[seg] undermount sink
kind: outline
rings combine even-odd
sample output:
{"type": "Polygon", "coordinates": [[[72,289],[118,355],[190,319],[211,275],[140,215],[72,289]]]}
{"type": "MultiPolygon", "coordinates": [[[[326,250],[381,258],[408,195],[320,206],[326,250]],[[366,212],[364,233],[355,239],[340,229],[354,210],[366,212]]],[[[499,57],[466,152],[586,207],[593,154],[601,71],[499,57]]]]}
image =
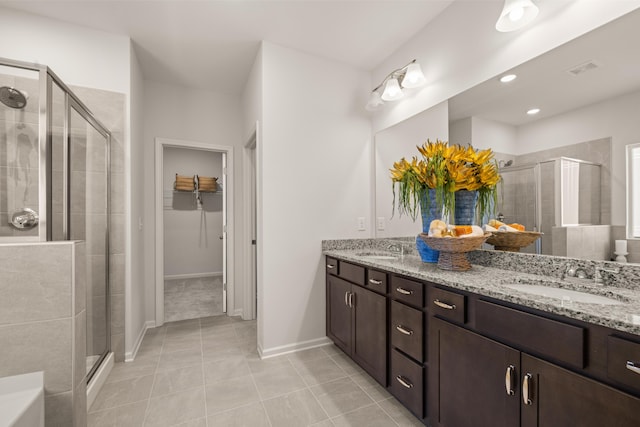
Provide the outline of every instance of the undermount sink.
{"type": "Polygon", "coordinates": [[[399,257],[399,255],[388,253],[363,252],[362,252],[356,254],[357,256],[373,260],[397,260],[399,257]]]}
{"type": "Polygon", "coordinates": [[[508,288],[535,295],[562,300],[562,302],[571,303],[571,302],[582,303],[606,305],[618,305],[623,304],[623,302],[610,298],[585,292],[578,291],[536,284],[518,283],[514,284],[505,284],[504,286],[508,288]]]}

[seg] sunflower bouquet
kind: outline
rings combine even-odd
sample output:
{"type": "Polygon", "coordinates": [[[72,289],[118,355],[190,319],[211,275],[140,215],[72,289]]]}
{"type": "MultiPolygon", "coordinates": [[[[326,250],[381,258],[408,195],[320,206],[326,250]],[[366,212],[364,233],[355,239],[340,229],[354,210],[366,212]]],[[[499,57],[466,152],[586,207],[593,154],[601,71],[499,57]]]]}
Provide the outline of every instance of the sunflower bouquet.
{"type": "Polygon", "coordinates": [[[470,146],[452,145],[439,140],[434,142],[428,141],[417,148],[422,158],[414,156],[410,162],[404,158],[394,163],[391,172],[394,200],[394,210],[396,205],[396,183],[399,191],[397,207],[400,214],[407,214],[414,220],[418,217],[419,208],[424,209],[430,202],[429,189],[435,190],[436,205],[442,208],[443,216],[451,218],[455,210],[455,192],[461,190],[478,191],[478,199],[475,214],[482,218],[490,214],[497,203],[497,185],[501,178],[498,172],[498,166],[491,149],[477,150],[470,146]]]}

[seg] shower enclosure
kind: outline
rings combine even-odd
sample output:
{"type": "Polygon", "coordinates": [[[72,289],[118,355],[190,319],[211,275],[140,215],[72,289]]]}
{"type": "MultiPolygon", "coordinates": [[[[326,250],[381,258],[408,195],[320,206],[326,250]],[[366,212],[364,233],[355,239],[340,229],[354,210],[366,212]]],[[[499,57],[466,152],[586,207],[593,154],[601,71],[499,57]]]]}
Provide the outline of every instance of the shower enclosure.
{"type": "Polygon", "coordinates": [[[498,210],[504,217],[504,221],[508,223],[516,222],[524,225],[527,230],[541,231],[545,234],[535,244],[523,249],[522,252],[545,254],[563,255],[561,247],[566,236],[566,227],[601,225],[601,165],[586,161],[564,157],[559,157],[534,164],[518,165],[500,168],[502,182],[499,186],[498,210]]]}
{"type": "Polygon", "coordinates": [[[110,164],[110,133],[60,79],[46,66],[17,62],[0,58],[0,243],[38,241],[84,240],[86,248],[86,294],[87,325],[86,350],[87,381],[90,379],[110,350],[109,270],[110,164]]]}

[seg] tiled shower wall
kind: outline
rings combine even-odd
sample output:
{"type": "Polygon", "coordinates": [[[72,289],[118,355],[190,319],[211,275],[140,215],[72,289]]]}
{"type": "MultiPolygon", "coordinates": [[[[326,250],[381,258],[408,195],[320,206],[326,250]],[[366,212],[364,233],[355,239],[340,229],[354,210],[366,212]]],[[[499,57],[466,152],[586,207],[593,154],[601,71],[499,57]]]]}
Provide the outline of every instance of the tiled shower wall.
{"type": "MultiPolygon", "coordinates": [[[[116,362],[124,361],[124,327],[125,295],[124,291],[125,273],[125,246],[124,211],[125,199],[124,176],[124,139],[126,99],[124,94],[95,89],[71,86],[71,89],[76,95],[90,110],[95,116],[112,134],[110,155],[111,159],[111,190],[110,246],[109,285],[110,289],[111,317],[111,348],[114,353],[116,362]]],[[[92,269],[93,273],[99,275],[105,273],[99,269],[92,269]]]]}
{"type": "Polygon", "coordinates": [[[85,343],[86,339],[85,278],[85,242],[52,242],[0,245],[0,276],[2,280],[0,291],[0,377],[44,370],[45,403],[45,422],[47,427],[86,427],[86,388],[85,343]]]}

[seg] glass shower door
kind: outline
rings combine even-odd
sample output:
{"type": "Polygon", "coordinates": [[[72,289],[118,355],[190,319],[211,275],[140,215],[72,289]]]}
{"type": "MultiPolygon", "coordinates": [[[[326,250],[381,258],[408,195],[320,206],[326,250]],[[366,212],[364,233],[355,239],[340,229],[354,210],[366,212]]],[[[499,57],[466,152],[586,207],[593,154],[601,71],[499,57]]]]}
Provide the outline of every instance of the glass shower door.
{"type": "Polygon", "coordinates": [[[87,325],[87,373],[89,379],[109,349],[109,322],[110,318],[108,296],[108,201],[108,136],[101,133],[75,107],[73,101],[70,106],[69,127],[69,148],[68,157],[70,168],[68,191],[70,210],[67,220],[70,240],[86,240],[86,268],[87,290],[86,303],[87,325]]]}

